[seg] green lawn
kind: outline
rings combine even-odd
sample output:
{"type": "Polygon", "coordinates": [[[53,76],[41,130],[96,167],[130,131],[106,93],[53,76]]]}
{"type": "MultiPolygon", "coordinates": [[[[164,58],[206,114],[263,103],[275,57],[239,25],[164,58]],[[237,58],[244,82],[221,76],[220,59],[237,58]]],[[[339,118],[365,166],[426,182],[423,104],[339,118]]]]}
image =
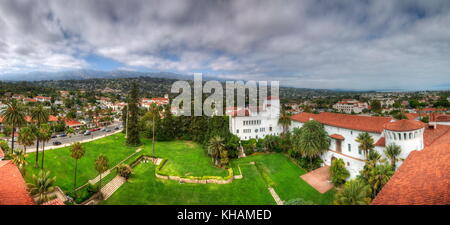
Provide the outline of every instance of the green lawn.
{"type": "MultiPolygon", "coordinates": [[[[155,155],[158,157],[168,159],[168,160],[162,169],[162,172],[173,175],[184,176],[226,176],[228,172],[224,169],[218,168],[214,166],[212,160],[207,155],[200,145],[196,143],[188,141],[172,141],[170,142],[156,142],[155,149],[155,155]]],[[[151,143],[145,146],[145,152],[151,155],[151,143]]]]}
{"type": "Polygon", "coordinates": [[[107,200],[101,204],[114,205],[128,204],[130,205],[159,204],[170,205],[189,204],[193,205],[200,204],[215,204],[219,205],[228,204],[236,205],[251,204],[267,205],[275,203],[264,182],[254,166],[250,165],[241,166],[243,172],[249,176],[244,179],[236,180],[229,184],[189,184],[187,183],[181,184],[175,181],[159,179],[155,177],[155,166],[150,163],[137,165],[134,170],[134,176],[107,200]]]}
{"type": "MultiPolygon", "coordinates": [[[[281,199],[285,201],[297,198],[302,198],[313,202],[316,204],[331,204],[335,192],[333,189],[323,194],[321,194],[299,177],[307,172],[295,165],[287,156],[280,154],[275,154],[261,154],[242,158],[232,161],[233,168],[236,168],[237,164],[254,161],[260,168],[268,174],[270,182],[271,182],[273,187],[281,199]]],[[[244,170],[243,172],[244,177],[246,177],[244,170]]]]}
{"type": "MultiPolygon", "coordinates": [[[[97,176],[98,174],[94,166],[96,158],[101,154],[106,155],[109,161],[109,165],[112,167],[136,151],[137,147],[129,147],[124,145],[125,138],[123,134],[120,133],[113,135],[90,142],[83,143],[85,150],[85,156],[78,161],[77,186],[81,186],[89,180],[97,176]]],[[[64,147],[45,151],[45,160],[44,165],[46,169],[50,170],[53,176],[56,176],[56,181],[55,185],[66,191],[73,190],[73,185],[75,160],[70,157],[70,147],[64,147]]],[[[35,158],[35,153],[29,153],[26,159],[28,163],[25,178],[27,182],[31,182],[31,178],[32,174],[37,173],[38,169],[34,168],[35,158]]],[[[39,165],[41,160],[42,152],[39,152],[39,165]]]]}
{"type": "MultiPolygon", "coordinates": [[[[141,164],[135,167],[133,177],[103,204],[275,204],[275,203],[267,188],[270,184],[274,188],[283,201],[299,198],[312,201],[316,204],[330,204],[334,194],[334,190],[321,194],[306,183],[299,177],[306,172],[292,162],[284,154],[261,154],[239,159],[232,160],[231,165],[235,174],[240,174],[239,168],[240,166],[244,178],[235,180],[229,184],[181,184],[175,181],[159,179],[155,177],[155,166],[150,163],[141,164]],[[253,160],[257,165],[249,165],[253,160]]],[[[210,176],[227,176],[226,170],[214,167],[212,162],[200,145],[187,141],[173,141],[169,142],[156,142],[155,156],[168,159],[162,171],[173,175],[210,176]]],[[[151,141],[147,139],[142,139],[144,143],[141,147],[129,147],[125,145],[124,134],[121,133],[83,144],[86,150],[86,156],[79,161],[78,180],[78,187],[98,175],[94,168],[94,160],[102,153],[108,157],[111,166],[115,165],[133,153],[139,148],[144,148],[139,154],[151,154],[151,141]]],[[[70,191],[73,187],[74,160],[70,156],[69,147],[45,151],[45,167],[51,171],[53,175],[57,177],[56,185],[61,187],[64,191],[70,191]]],[[[31,179],[31,175],[38,171],[33,166],[35,157],[33,152],[27,156],[28,163],[26,177],[28,183],[31,179]]],[[[112,173],[105,181],[106,182],[116,175],[112,173]]],[[[137,155],[126,161],[129,163],[135,159],[137,155]]],[[[81,194],[87,195],[86,189],[81,194]]]]}

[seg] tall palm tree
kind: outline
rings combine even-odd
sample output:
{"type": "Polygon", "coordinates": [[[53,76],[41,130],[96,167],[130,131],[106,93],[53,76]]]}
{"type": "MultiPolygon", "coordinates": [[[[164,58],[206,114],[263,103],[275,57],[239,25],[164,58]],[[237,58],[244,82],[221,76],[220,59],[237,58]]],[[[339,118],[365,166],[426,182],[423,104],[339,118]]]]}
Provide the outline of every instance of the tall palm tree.
{"type": "Polygon", "coordinates": [[[295,134],[293,140],[294,144],[293,146],[295,151],[296,151],[302,156],[310,159],[310,163],[312,164],[312,159],[320,156],[328,150],[330,145],[330,139],[322,124],[314,120],[311,120],[303,124],[304,125],[299,129],[295,129],[295,134]]]}
{"type": "Polygon", "coordinates": [[[76,190],[77,172],[77,164],[78,160],[82,158],[84,156],[85,152],[84,148],[83,147],[80,142],[76,142],[72,144],[70,149],[71,153],[70,157],[71,156],[74,160],[75,158],[75,162],[74,179],[74,193],[76,196],[75,188],[76,190]]]}
{"type": "Polygon", "coordinates": [[[102,154],[100,155],[99,155],[95,162],[95,168],[99,174],[100,178],[99,181],[99,185],[98,190],[100,193],[101,198],[102,196],[101,192],[102,182],[102,173],[103,173],[108,170],[109,165],[108,164],[108,160],[106,156],[102,154]]]}
{"type": "Polygon", "coordinates": [[[386,156],[389,160],[393,169],[395,170],[396,168],[396,162],[400,160],[399,155],[400,157],[401,151],[401,147],[395,144],[390,144],[385,148],[384,152],[386,156]]]}
{"type": "Polygon", "coordinates": [[[337,205],[366,205],[370,203],[369,193],[370,191],[369,186],[367,185],[363,182],[357,179],[346,182],[344,187],[337,192],[335,196],[335,200],[334,204],[337,205]]]}
{"type": "Polygon", "coordinates": [[[222,137],[218,136],[215,136],[210,139],[208,147],[208,154],[213,158],[215,166],[216,164],[217,166],[219,159],[218,161],[221,152],[225,149],[224,139],[222,137]]]}
{"type": "Polygon", "coordinates": [[[31,128],[35,137],[35,139],[37,143],[36,147],[36,151],[35,155],[36,155],[35,159],[35,163],[34,167],[37,168],[40,166],[38,165],[39,159],[39,143],[42,139],[42,135],[41,130],[38,126],[34,125],[32,125],[31,128]]]}
{"type": "Polygon", "coordinates": [[[53,133],[50,126],[46,124],[45,124],[41,126],[40,131],[39,133],[41,134],[42,148],[41,166],[42,169],[44,169],[44,163],[45,153],[44,155],[45,149],[45,143],[51,140],[52,133],[53,133]]]}
{"type": "Polygon", "coordinates": [[[373,150],[374,148],[374,141],[370,134],[366,132],[364,132],[359,134],[356,140],[359,144],[359,149],[363,150],[364,152],[365,157],[367,158],[369,151],[373,150]]]}
{"type": "Polygon", "coordinates": [[[12,130],[12,140],[11,151],[14,151],[15,134],[16,128],[24,126],[26,124],[25,115],[25,111],[22,105],[19,104],[16,100],[12,100],[12,101],[7,103],[7,109],[2,112],[3,119],[5,124],[11,126],[12,130]]]}
{"type": "Polygon", "coordinates": [[[291,124],[291,120],[290,115],[286,110],[282,110],[281,114],[280,115],[278,120],[278,124],[282,126],[283,130],[283,134],[284,134],[288,131],[289,127],[291,124]]]}
{"type": "Polygon", "coordinates": [[[18,142],[20,144],[23,146],[23,150],[26,154],[26,147],[34,144],[35,138],[35,136],[32,129],[28,127],[24,127],[19,131],[18,142]]]}
{"type": "Polygon", "coordinates": [[[41,124],[47,123],[49,118],[49,112],[40,104],[35,107],[31,109],[31,118],[34,122],[36,126],[35,130],[36,138],[36,158],[35,167],[38,167],[39,149],[39,145],[42,138],[41,134],[39,131],[41,124]]]}
{"type": "Polygon", "coordinates": [[[30,190],[32,194],[36,194],[38,195],[38,199],[37,204],[41,204],[48,201],[49,200],[48,195],[48,193],[54,190],[54,182],[56,181],[56,177],[50,177],[50,171],[45,171],[41,170],[36,177],[35,173],[32,177],[33,183],[29,184],[30,190]]]}

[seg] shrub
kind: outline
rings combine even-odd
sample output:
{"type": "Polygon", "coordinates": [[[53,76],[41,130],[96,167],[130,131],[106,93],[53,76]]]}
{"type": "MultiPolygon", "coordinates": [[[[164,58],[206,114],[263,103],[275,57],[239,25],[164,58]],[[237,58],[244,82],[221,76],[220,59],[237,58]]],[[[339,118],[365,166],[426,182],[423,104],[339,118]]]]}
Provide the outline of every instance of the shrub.
{"type": "Polygon", "coordinates": [[[122,164],[117,167],[117,172],[120,176],[126,178],[124,179],[128,179],[131,175],[132,173],[132,169],[129,165],[125,164],[122,164]]]}
{"type": "Polygon", "coordinates": [[[314,203],[310,201],[307,201],[301,198],[295,198],[297,199],[292,199],[288,201],[287,201],[283,204],[288,205],[314,205],[314,203]]]}
{"type": "Polygon", "coordinates": [[[300,167],[308,171],[314,170],[320,167],[323,161],[322,160],[320,157],[313,158],[312,160],[308,158],[304,157],[299,157],[301,158],[297,158],[298,163],[300,167]]]}
{"type": "Polygon", "coordinates": [[[338,186],[344,184],[346,179],[350,176],[349,171],[345,168],[345,164],[343,160],[341,159],[336,159],[332,161],[330,169],[331,176],[332,182],[335,186],[338,186]]]}

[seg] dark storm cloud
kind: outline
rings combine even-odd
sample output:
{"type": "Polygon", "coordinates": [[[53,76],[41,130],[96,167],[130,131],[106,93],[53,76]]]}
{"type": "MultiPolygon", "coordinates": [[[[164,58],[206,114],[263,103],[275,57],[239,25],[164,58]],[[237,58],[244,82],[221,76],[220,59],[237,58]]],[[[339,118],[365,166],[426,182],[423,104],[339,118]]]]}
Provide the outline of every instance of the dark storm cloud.
{"type": "Polygon", "coordinates": [[[129,68],[144,68],[175,71],[186,73],[201,71],[224,78],[269,79],[281,80],[282,84],[303,87],[334,88],[390,88],[395,87],[410,88],[427,87],[450,81],[450,2],[445,0],[439,1],[266,1],[215,1],[208,0],[184,1],[87,1],[16,1],[2,0],[0,6],[0,73],[27,70],[57,70],[73,68],[89,68],[89,63],[84,57],[94,54],[118,61],[129,68]]]}

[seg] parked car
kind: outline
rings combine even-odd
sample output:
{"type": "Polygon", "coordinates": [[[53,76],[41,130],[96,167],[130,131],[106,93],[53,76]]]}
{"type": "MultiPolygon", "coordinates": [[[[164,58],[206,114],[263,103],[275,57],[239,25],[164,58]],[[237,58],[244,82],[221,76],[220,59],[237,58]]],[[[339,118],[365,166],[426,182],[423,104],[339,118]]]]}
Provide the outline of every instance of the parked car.
{"type": "Polygon", "coordinates": [[[107,132],[111,132],[111,130],[110,129],[106,129],[103,131],[107,132]]]}
{"type": "Polygon", "coordinates": [[[68,136],[64,133],[57,136],[61,137],[65,137],[68,136]]]}
{"type": "Polygon", "coordinates": [[[51,138],[57,138],[57,135],[52,135],[51,138]]]}
{"type": "Polygon", "coordinates": [[[55,141],[54,140],[53,145],[60,145],[63,144],[59,141],[55,141]]]}
{"type": "Polygon", "coordinates": [[[88,136],[92,134],[91,133],[90,131],[87,131],[83,133],[84,136],[88,136]]]}
{"type": "Polygon", "coordinates": [[[119,130],[120,128],[119,127],[115,127],[114,130],[119,130]]]}

